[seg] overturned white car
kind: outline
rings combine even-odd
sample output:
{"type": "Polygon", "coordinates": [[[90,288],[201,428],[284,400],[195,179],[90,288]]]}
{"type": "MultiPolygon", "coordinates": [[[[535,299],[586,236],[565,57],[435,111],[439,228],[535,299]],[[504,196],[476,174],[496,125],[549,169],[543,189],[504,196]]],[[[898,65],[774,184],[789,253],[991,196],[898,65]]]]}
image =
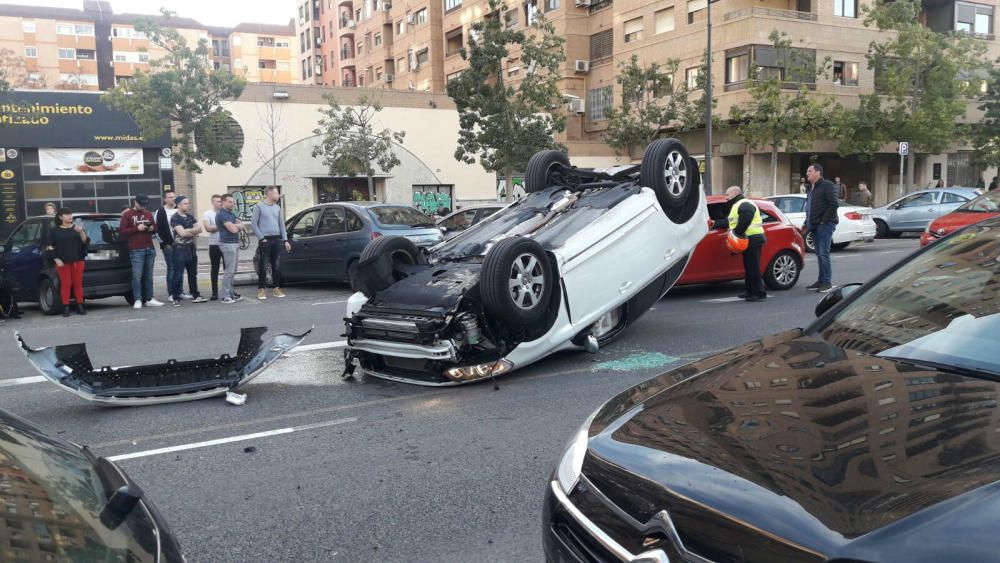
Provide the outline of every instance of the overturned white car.
{"type": "Polygon", "coordinates": [[[616,336],[658,301],[680,277],[696,245],[707,234],[707,210],[696,163],[678,140],[664,138],[647,147],[642,163],[603,170],[572,168],[564,152],[543,151],[533,156],[524,175],[528,195],[454,238],[421,253],[406,237],[379,237],[364,250],[353,285],[358,292],[349,301],[346,322],[345,377],[353,376],[358,365],[365,375],[423,385],[453,385],[489,378],[525,366],[559,350],[586,349],[593,351],[616,336]]]}

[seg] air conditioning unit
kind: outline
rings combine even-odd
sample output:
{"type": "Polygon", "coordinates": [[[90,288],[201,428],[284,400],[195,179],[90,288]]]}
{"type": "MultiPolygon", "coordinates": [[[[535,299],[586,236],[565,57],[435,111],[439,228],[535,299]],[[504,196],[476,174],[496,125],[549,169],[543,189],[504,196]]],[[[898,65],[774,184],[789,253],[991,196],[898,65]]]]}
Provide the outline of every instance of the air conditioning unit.
{"type": "Polygon", "coordinates": [[[592,0],[575,0],[575,6],[578,7],[590,7],[592,4],[592,0]]]}
{"type": "Polygon", "coordinates": [[[580,73],[588,73],[590,69],[590,60],[575,60],[575,72],[580,73]]]}
{"type": "Polygon", "coordinates": [[[351,20],[347,20],[347,27],[351,29],[355,29],[356,27],[356,21],[352,19],[351,20]]]}
{"type": "Polygon", "coordinates": [[[585,111],[585,103],[584,99],[580,98],[574,98],[569,100],[569,112],[577,114],[583,114],[585,111]]]}
{"type": "Polygon", "coordinates": [[[392,74],[386,74],[384,78],[386,83],[392,83],[394,80],[394,75],[392,74]]]}
{"type": "Polygon", "coordinates": [[[416,18],[415,14],[407,14],[406,19],[406,23],[410,25],[411,25],[415,24],[416,20],[416,18]]]}

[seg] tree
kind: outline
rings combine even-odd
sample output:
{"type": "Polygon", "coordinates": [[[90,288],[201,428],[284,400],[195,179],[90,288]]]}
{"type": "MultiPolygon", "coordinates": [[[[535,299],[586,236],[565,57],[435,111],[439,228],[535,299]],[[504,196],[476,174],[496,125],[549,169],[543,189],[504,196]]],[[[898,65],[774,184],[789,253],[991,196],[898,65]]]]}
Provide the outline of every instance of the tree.
{"type": "Polygon", "coordinates": [[[177,31],[169,26],[173,13],[162,9],[164,26],[150,19],[140,19],[135,24],[136,30],[145,34],[151,43],[166,51],[163,57],[150,61],[148,72],[138,71],[132,80],[121,83],[104,95],[104,100],[110,105],[129,114],[136,121],[144,137],[157,137],[169,129],[173,134],[173,160],[186,168],[190,181],[201,169],[200,164],[227,164],[239,167],[243,141],[233,134],[234,121],[229,111],[222,106],[223,102],[237,98],[245,88],[245,80],[225,70],[211,70],[208,41],[202,38],[194,48],[177,31]]]}
{"type": "Polygon", "coordinates": [[[843,132],[841,153],[862,150],[875,152],[878,146],[895,141],[908,141],[911,147],[907,175],[909,185],[914,181],[915,155],[940,153],[962,136],[963,130],[958,121],[963,118],[985,75],[984,43],[967,35],[935,32],[921,23],[921,0],[877,0],[865,8],[865,24],[884,32],[882,42],[871,42],[867,55],[868,67],[875,70],[875,93],[861,96],[859,109],[840,112],[836,129],[843,132]]]}
{"type": "Polygon", "coordinates": [[[325,96],[329,106],[320,110],[322,116],[314,133],[323,137],[321,143],[313,147],[312,156],[323,156],[323,163],[329,167],[331,175],[355,176],[360,168],[367,178],[369,198],[375,199],[374,180],[375,164],[385,173],[401,164],[393,149],[393,143],[402,144],[406,132],[396,132],[388,128],[377,129],[376,117],[384,109],[378,99],[370,98],[368,94],[361,94],[355,106],[341,107],[332,95],[325,96]]]}
{"type": "Polygon", "coordinates": [[[30,88],[37,89],[46,87],[45,74],[28,72],[23,57],[17,56],[12,50],[5,48],[0,48],[0,94],[15,88],[30,88]]]}
{"type": "Polygon", "coordinates": [[[673,95],[674,80],[679,64],[678,59],[668,59],[664,65],[654,62],[647,66],[640,66],[637,55],[633,55],[629,61],[620,63],[617,82],[621,87],[620,105],[613,107],[607,112],[608,126],[602,137],[619,155],[624,154],[631,157],[634,148],[642,149],[679,118],[673,95]]]}
{"type": "MultiPolygon", "coordinates": [[[[468,44],[460,50],[460,55],[468,64],[468,68],[447,84],[447,92],[457,106],[460,127],[458,145],[454,155],[457,160],[471,164],[478,160],[485,170],[502,175],[508,188],[513,186],[513,171],[524,170],[530,157],[541,149],[566,149],[554,140],[554,134],[565,130],[565,116],[556,112],[564,99],[557,86],[564,61],[564,39],[556,34],[553,26],[539,14],[529,33],[504,26],[503,3],[499,0],[490,0],[489,13],[482,19],[473,24],[468,44]],[[513,49],[519,51],[523,67],[527,69],[525,76],[516,83],[506,82],[503,65],[513,49]]],[[[508,189],[506,197],[509,201],[512,190],[508,189]]]]}
{"type": "Polygon", "coordinates": [[[986,92],[981,98],[979,108],[984,114],[981,122],[971,128],[971,135],[975,151],[976,160],[979,164],[989,167],[1000,167],[1000,69],[995,68],[990,71],[986,92]]]}
{"type": "MultiPolygon", "coordinates": [[[[680,87],[674,93],[674,104],[677,109],[678,117],[677,132],[684,132],[705,128],[706,104],[708,103],[705,95],[707,88],[707,50],[702,56],[700,64],[697,68],[694,84],[689,84],[685,79],[680,87]]],[[[725,125],[717,116],[713,114],[712,129],[719,129],[725,125]]],[[[711,101],[713,110],[717,105],[718,98],[713,97],[711,101]]]]}
{"type": "Polygon", "coordinates": [[[828,60],[818,64],[803,52],[791,47],[791,42],[785,34],[772,31],[770,35],[778,67],[752,67],[748,82],[749,101],[731,107],[730,116],[737,133],[748,146],[754,148],[769,146],[771,153],[771,195],[777,195],[778,151],[783,145],[787,153],[797,152],[811,145],[824,130],[825,117],[833,105],[832,97],[815,94],[808,86],[816,82],[817,77],[824,75],[829,64],[828,60]],[[793,89],[786,89],[791,84],[798,85],[793,89]]]}
{"type": "Polygon", "coordinates": [[[278,148],[284,145],[285,140],[282,123],[282,106],[272,97],[267,103],[257,106],[258,118],[264,137],[256,142],[255,149],[258,158],[265,163],[266,168],[271,172],[271,185],[278,186],[277,177],[278,171],[285,158],[284,154],[278,152],[278,148]]]}

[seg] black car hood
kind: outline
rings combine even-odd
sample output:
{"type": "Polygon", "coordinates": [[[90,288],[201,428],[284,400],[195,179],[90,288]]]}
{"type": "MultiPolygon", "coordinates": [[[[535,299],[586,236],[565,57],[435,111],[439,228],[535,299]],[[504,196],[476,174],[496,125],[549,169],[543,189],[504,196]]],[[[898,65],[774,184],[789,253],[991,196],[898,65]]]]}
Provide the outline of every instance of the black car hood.
{"type": "Polygon", "coordinates": [[[364,307],[363,311],[379,310],[388,311],[417,311],[442,316],[454,311],[469,292],[477,289],[481,264],[475,263],[443,263],[433,266],[409,266],[409,275],[375,294],[364,307]]]}
{"type": "Polygon", "coordinates": [[[943,561],[960,546],[965,560],[997,558],[994,525],[1000,515],[1000,429],[997,399],[1000,383],[921,369],[831,346],[819,337],[796,331],[768,338],[685,367],[635,387],[608,403],[595,419],[583,475],[642,523],[663,509],[683,515],[675,523],[684,537],[684,515],[700,511],[702,524],[716,518],[722,526],[756,530],[821,560],[834,557],[870,561],[943,561]]]}

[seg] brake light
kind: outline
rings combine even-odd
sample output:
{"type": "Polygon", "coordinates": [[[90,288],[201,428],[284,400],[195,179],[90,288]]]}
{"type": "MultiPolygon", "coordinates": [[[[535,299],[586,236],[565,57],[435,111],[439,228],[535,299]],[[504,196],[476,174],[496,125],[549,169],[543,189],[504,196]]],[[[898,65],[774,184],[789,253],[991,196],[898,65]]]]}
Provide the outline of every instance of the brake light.
{"type": "Polygon", "coordinates": [[[378,238],[382,236],[382,234],[378,232],[373,231],[371,234],[371,240],[373,241],[378,238]]]}
{"type": "Polygon", "coordinates": [[[845,213],[845,218],[849,220],[855,221],[859,221],[862,219],[862,215],[860,213],[853,211],[845,213]]]}

